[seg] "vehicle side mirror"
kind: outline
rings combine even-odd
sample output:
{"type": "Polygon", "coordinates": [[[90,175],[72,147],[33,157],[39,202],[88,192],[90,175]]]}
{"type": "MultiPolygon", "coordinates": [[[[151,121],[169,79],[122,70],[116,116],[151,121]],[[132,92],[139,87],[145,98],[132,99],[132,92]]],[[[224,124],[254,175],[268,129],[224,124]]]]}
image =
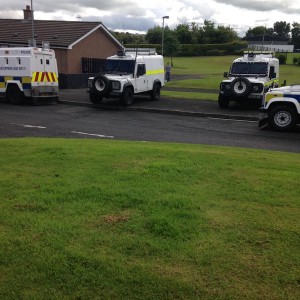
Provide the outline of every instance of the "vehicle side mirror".
{"type": "Polygon", "coordinates": [[[276,74],[274,66],[272,66],[270,67],[270,71],[269,78],[271,79],[276,78],[276,75],[278,74],[276,74]]]}
{"type": "Polygon", "coordinates": [[[276,73],[272,73],[270,76],[271,80],[272,79],[276,78],[277,74],[276,73]]]}
{"type": "Polygon", "coordinates": [[[224,72],[223,76],[227,78],[228,76],[228,72],[224,72]]]}

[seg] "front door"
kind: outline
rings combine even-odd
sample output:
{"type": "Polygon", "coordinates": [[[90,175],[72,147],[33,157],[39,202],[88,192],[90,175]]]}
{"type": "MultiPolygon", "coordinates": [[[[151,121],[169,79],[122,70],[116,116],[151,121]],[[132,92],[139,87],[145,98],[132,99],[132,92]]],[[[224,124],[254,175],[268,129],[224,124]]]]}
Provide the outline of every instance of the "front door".
{"type": "Polygon", "coordinates": [[[142,92],[147,91],[148,87],[148,83],[146,75],[146,69],[145,64],[139,64],[137,65],[136,80],[136,88],[135,92],[138,93],[142,92]]]}

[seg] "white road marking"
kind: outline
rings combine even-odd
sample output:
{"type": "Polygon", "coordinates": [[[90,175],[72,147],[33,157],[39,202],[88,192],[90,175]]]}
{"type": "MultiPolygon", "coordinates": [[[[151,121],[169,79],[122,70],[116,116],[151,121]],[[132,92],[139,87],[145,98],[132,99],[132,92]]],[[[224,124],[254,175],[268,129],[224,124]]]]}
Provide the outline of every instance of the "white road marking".
{"type": "Polygon", "coordinates": [[[109,138],[113,139],[115,137],[113,136],[109,136],[97,134],[86,133],[82,132],[72,131],[70,132],[73,133],[82,135],[93,136],[103,138],[109,138]]]}
{"type": "Polygon", "coordinates": [[[21,126],[25,128],[34,128],[41,129],[45,129],[48,127],[40,126],[30,125],[15,123],[9,123],[12,125],[16,125],[21,126]]]}

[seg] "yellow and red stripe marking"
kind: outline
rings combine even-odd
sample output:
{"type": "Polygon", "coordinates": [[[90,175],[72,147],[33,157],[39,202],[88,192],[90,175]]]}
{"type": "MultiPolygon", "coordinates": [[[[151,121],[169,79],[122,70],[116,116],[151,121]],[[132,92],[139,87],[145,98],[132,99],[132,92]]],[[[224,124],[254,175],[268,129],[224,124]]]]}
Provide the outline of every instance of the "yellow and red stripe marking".
{"type": "Polygon", "coordinates": [[[50,72],[34,72],[32,78],[32,82],[50,82],[48,83],[54,82],[58,82],[58,79],[56,73],[50,72]]]}

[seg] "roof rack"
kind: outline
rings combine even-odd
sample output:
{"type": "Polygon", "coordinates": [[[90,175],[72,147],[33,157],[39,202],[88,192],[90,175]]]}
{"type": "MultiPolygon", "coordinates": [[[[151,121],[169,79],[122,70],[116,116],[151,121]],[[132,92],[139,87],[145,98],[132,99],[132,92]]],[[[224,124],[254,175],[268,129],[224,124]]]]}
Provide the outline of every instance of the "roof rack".
{"type": "Polygon", "coordinates": [[[135,53],[145,55],[156,55],[157,53],[156,54],[156,49],[154,48],[125,48],[125,53],[135,53]]]}

